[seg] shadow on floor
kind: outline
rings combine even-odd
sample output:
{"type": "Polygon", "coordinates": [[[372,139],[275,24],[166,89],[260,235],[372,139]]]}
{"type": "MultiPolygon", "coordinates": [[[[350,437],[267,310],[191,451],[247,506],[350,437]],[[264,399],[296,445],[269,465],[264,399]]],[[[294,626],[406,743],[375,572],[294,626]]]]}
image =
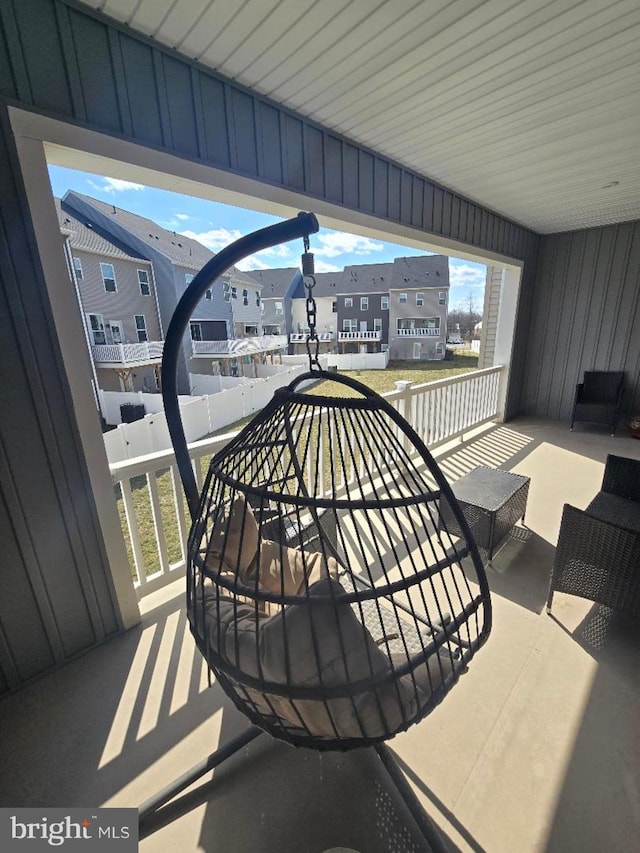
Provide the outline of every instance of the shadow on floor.
{"type": "Polygon", "coordinates": [[[574,632],[568,631],[556,617],[552,617],[598,663],[558,800],[545,849],[549,853],[566,853],[570,851],[595,851],[606,850],[610,853],[627,853],[638,848],[640,833],[640,777],[638,773],[638,756],[640,752],[640,622],[631,620],[600,605],[595,604],[574,632]],[[610,829],[616,826],[614,842],[610,829]],[[637,678],[628,678],[634,671],[637,678]]]}

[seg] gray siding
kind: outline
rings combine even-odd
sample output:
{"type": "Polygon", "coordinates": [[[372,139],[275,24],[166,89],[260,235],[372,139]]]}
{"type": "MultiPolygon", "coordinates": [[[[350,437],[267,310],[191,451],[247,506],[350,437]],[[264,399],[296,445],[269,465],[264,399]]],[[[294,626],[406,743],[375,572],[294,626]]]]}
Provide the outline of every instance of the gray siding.
{"type": "MultiPolygon", "coordinates": [[[[141,314],[145,316],[148,337],[148,341],[157,341],[162,339],[158,320],[153,277],[150,264],[105,257],[79,250],[72,250],[73,256],[81,259],[83,274],[79,287],[83,313],[97,313],[103,315],[105,324],[113,320],[123,322],[124,343],[134,343],[138,341],[134,315],[141,314]],[[112,263],[115,273],[117,292],[106,292],[100,268],[100,262],[112,263]],[[137,273],[137,269],[143,269],[148,273],[150,289],[149,295],[141,295],[137,273]]],[[[107,329],[107,344],[112,342],[107,329]]]]}
{"type": "Polygon", "coordinates": [[[448,287],[444,285],[436,288],[427,288],[400,290],[390,290],[389,297],[389,344],[391,357],[401,359],[413,359],[413,345],[419,341],[422,345],[421,358],[426,359],[444,358],[444,345],[439,355],[436,350],[438,343],[445,344],[448,295],[448,287]],[[399,320],[415,319],[421,321],[425,319],[434,317],[440,320],[439,326],[440,332],[438,336],[399,336],[396,331],[399,320]],[[445,305],[438,305],[440,291],[447,294],[445,305]],[[421,306],[417,304],[416,299],[418,293],[423,293],[425,303],[421,306]],[[400,302],[400,293],[407,293],[407,302],[400,302]]]}
{"type": "Polygon", "coordinates": [[[539,270],[535,282],[528,337],[518,337],[521,352],[526,339],[526,368],[524,372],[523,409],[537,416],[561,419],[569,419],[576,384],[587,369],[626,371],[627,387],[624,408],[626,412],[640,410],[640,220],[617,225],[547,236],[542,239],[539,270]]]}
{"type": "MultiPolygon", "coordinates": [[[[388,339],[389,325],[389,311],[381,309],[381,296],[389,294],[387,293],[363,292],[344,295],[338,293],[335,298],[337,302],[337,333],[344,331],[344,319],[355,319],[357,324],[356,331],[360,331],[360,322],[366,322],[368,331],[374,331],[373,319],[382,319],[382,328],[381,343],[386,343],[388,339]],[[361,306],[361,297],[368,297],[368,308],[363,310],[361,306]],[[345,307],[345,299],[352,299],[352,307],[345,307]]],[[[340,343],[340,349],[357,351],[361,342],[340,343]]],[[[379,344],[376,342],[375,349],[379,350],[379,344]]],[[[373,351],[374,347],[372,343],[370,349],[373,351]]]]}
{"type": "Polygon", "coordinates": [[[64,661],[118,630],[107,563],[85,465],[79,451],[80,441],[73,416],[73,407],[57,342],[52,334],[51,311],[15,150],[5,109],[0,107],[0,640],[0,686],[12,689],[51,666],[64,661]]]}

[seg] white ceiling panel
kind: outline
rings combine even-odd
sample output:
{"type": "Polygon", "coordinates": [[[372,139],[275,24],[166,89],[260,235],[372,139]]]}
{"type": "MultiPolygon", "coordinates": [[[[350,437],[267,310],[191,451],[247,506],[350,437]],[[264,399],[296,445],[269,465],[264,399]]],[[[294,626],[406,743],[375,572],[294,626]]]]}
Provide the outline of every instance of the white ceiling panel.
{"type": "Polygon", "coordinates": [[[640,4],[637,0],[403,0],[94,0],[88,4],[200,62],[309,117],[538,231],[551,232],[640,218],[640,168],[637,164],[640,135],[640,4]]]}

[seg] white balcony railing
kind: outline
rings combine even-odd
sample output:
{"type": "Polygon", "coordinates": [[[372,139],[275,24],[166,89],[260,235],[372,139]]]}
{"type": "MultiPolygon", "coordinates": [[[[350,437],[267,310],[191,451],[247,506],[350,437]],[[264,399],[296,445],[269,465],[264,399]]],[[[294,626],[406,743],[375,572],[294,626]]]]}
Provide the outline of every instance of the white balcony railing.
{"type": "Polygon", "coordinates": [[[95,345],[91,347],[92,356],[95,364],[113,366],[118,365],[129,366],[160,362],[162,358],[164,341],[150,341],[141,343],[127,344],[95,345]]]}
{"type": "Polygon", "coordinates": [[[285,349],[288,344],[287,335],[264,335],[252,337],[218,341],[192,341],[192,354],[196,357],[206,357],[217,356],[238,357],[260,353],[285,349]]]}
{"type": "Polygon", "coordinates": [[[339,341],[380,341],[382,332],[378,330],[374,331],[369,330],[367,331],[349,331],[351,332],[343,331],[339,332],[339,341]]]}
{"type": "Polygon", "coordinates": [[[439,337],[441,334],[440,328],[414,327],[416,328],[397,328],[397,336],[439,337]]]}
{"type": "MultiPolygon", "coordinates": [[[[111,465],[110,470],[125,519],[125,538],[129,547],[133,582],[141,596],[177,578],[185,569],[186,540],[188,531],[186,509],[173,450],[168,450],[111,465]],[[150,531],[149,518],[153,523],[150,531]]],[[[499,390],[502,367],[494,367],[387,393],[383,395],[413,427],[430,449],[466,432],[472,428],[496,418],[498,412],[499,390]]],[[[198,486],[201,490],[210,457],[224,446],[236,433],[229,434],[192,443],[189,448],[198,486]]],[[[350,444],[361,448],[362,455],[361,470],[376,471],[378,460],[366,457],[369,444],[352,437],[350,444]]],[[[324,492],[326,483],[306,483],[310,493],[324,492]]],[[[339,489],[349,484],[337,483],[339,489]]]]}
{"type": "MultiPolygon", "coordinates": [[[[304,332],[305,333],[291,333],[290,338],[290,343],[306,343],[307,339],[308,333],[304,332]]],[[[327,332],[318,332],[318,338],[320,342],[328,342],[333,341],[335,334],[332,330],[327,332]]]]}

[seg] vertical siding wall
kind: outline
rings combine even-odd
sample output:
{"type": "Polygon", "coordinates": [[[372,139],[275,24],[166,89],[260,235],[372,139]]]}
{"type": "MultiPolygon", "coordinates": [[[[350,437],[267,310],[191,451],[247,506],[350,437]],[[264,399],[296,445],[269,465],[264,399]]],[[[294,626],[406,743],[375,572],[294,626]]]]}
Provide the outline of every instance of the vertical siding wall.
{"type": "Polygon", "coordinates": [[[483,368],[493,366],[494,361],[496,338],[502,287],[503,272],[501,268],[493,267],[488,267],[485,286],[484,310],[482,319],[481,350],[478,367],[483,368]]]}
{"type": "Polygon", "coordinates": [[[0,691],[10,689],[114,633],[118,628],[102,540],[72,411],[73,407],[56,338],[52,333],[51,309],[37,251],[25,192],[5,109],[0,111],[0,691]]]}
{"type": "Polygon", "coordinates": [[[624,407],[626,412],[640,408],[640,220],[617,225],[552,235],[543,238],[538,273],[534,286],[524,381],[523,407],[530,414],[558,419],[569,419],[576,385],[585,370],[625,370],[627,379],[627,389],[624,407]]]}

